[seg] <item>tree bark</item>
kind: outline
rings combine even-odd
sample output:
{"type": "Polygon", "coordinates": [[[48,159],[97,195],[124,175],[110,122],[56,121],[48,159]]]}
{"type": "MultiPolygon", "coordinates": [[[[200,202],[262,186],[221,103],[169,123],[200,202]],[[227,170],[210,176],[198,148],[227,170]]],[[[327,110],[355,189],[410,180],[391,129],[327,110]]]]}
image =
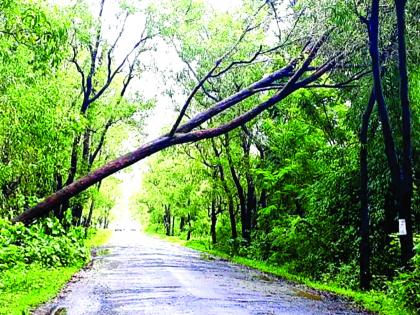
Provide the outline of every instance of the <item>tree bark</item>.
{"type": "MultiPolygon", "coordinates": [[[[91,224],[95,202],[94,198],[92,198],[92,199],[88,215],[85,225],[86,230],[86,234],[87,236],[87,231],[91,224]]],[[[102,182],[100,180],[97,185],[97,192],[99,192],[101,185],[102,182]]]]}
{"type": "Polygon", "coordinates": [[[217,149],[214,139],[212,139],[212,144],[213,150],[217,158],[219,159],[217,165],[219,175],[222,186],[226,194],[226,198],[228,199],[228,210],[230,222],[231,230],[231,235],[233,240],[236,240],[238,236],[237,231],[236,223],[236,219],[234,211],[234,203],[232,195],[227,183],[223,166],[220,161],[221,156],[221,152],[217,149]]]}
{"type": "Polygon", "coordinates": [[[400,97],[402,112],[402,132],[403,146],[402,169],[403,181],[401,189],[401,206],[399,218],[405,220],[407,233],[406,235],[400,235],[401,249],[401,257],[404,265],[408,265],[409,261],[414,255],[414,250],[412,225],[411,210],[412,205],[413,183],[412,160],[411,127],[411,116],[409,100],[409,96],[407,62],[407,55],[405,39],[405,10],[406,0],[395,0],[395,4],[397,21],[398,45],[399,68],[400,88],[400,97]]]}
{"type": "Polygon", "coordinates": [[[246,198],[244,190],[240,182],[240,180],[235,169],[230,151],[229,146],[228,137],[229,136],[225,135],[225,146],[226,154],[232,179],[235,185],[238,195],[240,209],[241,227],[242,237],[248,244],[251,238],[250,235],[250,227],[248,223],[248,215],[246,198]]]}
{"type": "Polygon", "coordinates": [[[191,217],[189,213],[188,212],[187,219],[188,225],[187,240],[188,242],[191,238],[192,227],[191,224],[191,217]]]}
{"type": "Polygon", "coordinates": [[[217,242],[216,228],[217,220],[217,216],[215,200],[213,199],[211,202],[211,214],[210,212],[211,220],[211,224],[210,231],[212,242],[212,244],[216,244],[217,242]]]}
{"type": "Polygon", "coordinates": [[[181,216],[180,220],[180,224],[179,229],[180,227],[180,232],[183,232],[184,231],[185,221],[185,217],[183,216],[181,216]]]}
{"type": "Polygon", "coordinates": [[[172,225],[171,232],[171,236],[174,236],[175,232],[174,233],[175,223],[175,215],[173,215],[172,218],[172,225]]]}
{"type": "MultiPolygon", "coordinates": [[[[374,84],[374,92],[378,107],[379,116],[381,121],[386,155],[391,174],[391,178],[393,189],[395,193],[396,205],[400,218],[405,219],[407,230],[407,235],[400,235],[402,265],[408,266],[409,260],[414,254],[413,249],[413,245],[411,219],[411,209],[403,207],[411,207],[411,199],[410,190],[404,177],[405,173],[403,165],[403,171],[401,171],[397,156],[393,134],[390,124],[388,112],[384,96],[383,91],[380,73],[380,61],[378,40],[379,34],[379,0],[372,0],[372,11],[369,23],[369,29],[370,51],[372,62],[372,69],[374,84]]],[[[409,139],[411,135],[407,134],[405,140],[409,139]]],[[[409,117],[404,118],[409,122],[409,117]]],[[[402,91],[406,88],[402,86],[402,91]]],[[[409,104],[404,104],[403,107],[409,104]]]]}
{"type": "Polygon", "coordinates": [[[164,221],[163,219],[165,230],[165,234],[168,236],[172,235],[171,234],[171,220],[170,205],[164,205],[164,221]]]}
{"type": "Polygon", "coordinates": [[[257,217],[257,209],[256,192],[253,178],[251,174],[250,153],[250,149],[251,143],[249,137],[243,131],[241,135],[243,154],[244,152],[245,176],[247,184],[247,190],[246,197],[247,201],[246,205],[247,213],[246,222],[246,226],[249,231],[249,234],[251,234],[252,230],[256,225],[257,217]]]}
{"type": "Polygon", "coordinates": [[[360,288],[363,290],[369,290],[370,288],[371,275],[370,270],[370,255],[369,232],[369,209],[368,186],[368,149],[367,151],[369,122],[370,118],[375,102],[374,92],[372,91],[366,108],[363,114],[360,135],[360,165],[361,187],[360,191],[361,209],[361,214],[360,233],[361,237],[360,248],[360,288]]]}

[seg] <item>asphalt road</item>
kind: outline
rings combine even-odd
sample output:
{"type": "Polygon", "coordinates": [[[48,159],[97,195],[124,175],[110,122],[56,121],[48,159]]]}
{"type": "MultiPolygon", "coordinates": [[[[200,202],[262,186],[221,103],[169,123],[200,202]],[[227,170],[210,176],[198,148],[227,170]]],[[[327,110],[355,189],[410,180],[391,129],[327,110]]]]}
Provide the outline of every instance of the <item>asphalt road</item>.
{"type": "Polygon", "coordinates": [[[68,314],[82,315],[97,314],[105,315],[110,314],[198,314],[202,315],[211,314],[367,314],[358,310],[351,304],[331,295],[317,292],[235,264],[212,258],[195,251],[129,230],[114,232],[109,244],[100,250],[100,254],[94,259],[92,267],[82,271],[72,280],[56,299],[38,309],[34,314],[48,314],[48,310],[57,305],[66,308],[68,314]]]}

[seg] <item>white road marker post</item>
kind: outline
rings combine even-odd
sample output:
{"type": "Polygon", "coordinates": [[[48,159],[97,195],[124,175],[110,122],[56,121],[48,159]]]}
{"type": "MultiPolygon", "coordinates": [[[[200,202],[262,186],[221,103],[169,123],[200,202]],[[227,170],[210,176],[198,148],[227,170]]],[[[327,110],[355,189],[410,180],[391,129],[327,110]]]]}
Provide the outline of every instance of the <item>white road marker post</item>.
{"type": "Polygon", "coordinates": [[[398,220],[399,222],[399,235],[407,235],[406,224],[406,223],[405,219],[400,219],[398,220]]]}

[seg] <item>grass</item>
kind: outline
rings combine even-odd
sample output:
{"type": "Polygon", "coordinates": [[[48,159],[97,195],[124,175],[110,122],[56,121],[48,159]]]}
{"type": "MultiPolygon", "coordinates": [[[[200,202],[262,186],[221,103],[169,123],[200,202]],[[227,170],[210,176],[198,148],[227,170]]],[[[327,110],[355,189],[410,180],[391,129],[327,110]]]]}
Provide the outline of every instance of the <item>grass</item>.
{"type": "Polygon", "coordinates": [[[82,266],[82,264],[78,266],[55,268],[47,268],[37,265],[27,265],[17,266],[4,272],[0,278],[1,291],[0,308],[0,314],[29,314],[30,308],[34,307],[54,297],[58,292],[82,266]]]}
{"type": "MultiPolygon", "coordinates": [[[[77,272],[85,265],[82,261],[79,265],[68,267],[48,268],[35,264],[28,265],[22,264],[5,271],[0,276],[0,314],[15,315],[29,314],[29,310],[53,298],[71,278],[77,272]]],[[[111,231],[107,230],[98,230],[95,234],[91,235],[86,242],[85,245],[89,250],[105,243],[111,235],[111,231]]]]}
{"type": "Polygon", "coordinates": [[[399,303],[382,292],[376,291],[371,291],[365,292],[346,289],[332,283],[323,283],[310,280],[302,276],[288,272],[285,267],[277,266],[261,261],[238,256],[232,256],[225,252],[211,248],[208,241],[198,240],[194,240],[186,241],[174,236],[166,236],[148,231],[146,231],[150,234],[171,242],[209,254],[238,264],[256,269],[279,277],[294,282],[299,283],[311,288],[321,291],[329,292],[352,300],[365,309],[378,314],[389,315],[406,315],[413,314],[402,308],[399,303]]]}
{"type": "Polygon", "coordinates": [[[111,230],[107,230],[101,229],[102,230],[97,230],[95,234],[88,236],[90,237],[86,240],[85,245],[88,249],[92,249],[92,248],[100,246],[106,243],[110,237],[112,233],[112,231],[111,230]]]}

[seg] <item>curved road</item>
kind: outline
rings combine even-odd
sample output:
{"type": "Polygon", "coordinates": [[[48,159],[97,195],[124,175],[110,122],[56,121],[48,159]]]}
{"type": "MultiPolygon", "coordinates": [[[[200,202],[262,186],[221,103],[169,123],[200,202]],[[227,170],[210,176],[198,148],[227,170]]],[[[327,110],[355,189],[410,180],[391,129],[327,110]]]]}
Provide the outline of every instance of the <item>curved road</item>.
{"type": "Polygon", "coordinates": [[[147,236],[136,231],[120,231],[114,233],[108,245],[101,248],[108,253],[96,257],[93,262],[93,266],[80,272],[66,287],[56,299],[34,312],[34,314],[48,314],[48,310],[57,305],[65,307],[68,314],[82,315],[99,314],[173,314],[291,314],[366,314],[340,299],[331,295],[317,292],[267,275],[254,270],[210,257],[189,249],[147,236]]]}

